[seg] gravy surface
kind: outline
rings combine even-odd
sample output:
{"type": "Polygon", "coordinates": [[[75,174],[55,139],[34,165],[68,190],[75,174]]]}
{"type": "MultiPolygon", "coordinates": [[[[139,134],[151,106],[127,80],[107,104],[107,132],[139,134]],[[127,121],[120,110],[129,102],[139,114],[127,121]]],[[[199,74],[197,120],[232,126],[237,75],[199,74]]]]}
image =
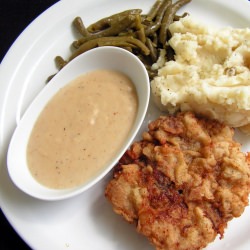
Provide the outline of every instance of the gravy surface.
{"type": "Polygon", "coordinates": [[[33,176],[42,184],[48,187],[58,189],[71,188],[82,184],[90,180],[104,168],[109,161],[113,158],[128,135],[131,129],[137,114],[138,102],[135,87],[128,77],[116,71],[104,70],[96,70],[82,75],[71,82],[57,93],[46,106],[39,116],[32,131],[29,141],[27,151],[27,159],[29,168],[33,176]]]}

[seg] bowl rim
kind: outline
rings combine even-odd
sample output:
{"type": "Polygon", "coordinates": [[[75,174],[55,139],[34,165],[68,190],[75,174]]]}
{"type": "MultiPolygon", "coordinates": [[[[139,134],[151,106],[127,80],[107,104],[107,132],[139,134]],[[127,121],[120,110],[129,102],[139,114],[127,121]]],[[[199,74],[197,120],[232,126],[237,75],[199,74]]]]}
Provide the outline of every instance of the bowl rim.
{"type": "MultiPolygon", "coordinates": [[[[68,63],[38,94],[31,103],[26,110],[15,130],[10,141],[7,154],[7,167],[9,175],[13,183],[21,190],[28,195],[38,199],[51,201],[56,200],[63,200],[77,195],[87,190],[101,180],[114,166],[114,162],[119,160],[134,139],[138,132],[146,115],[149,103],[150,95],[150,84],[147,71],[140,59],[130,52],[124,49],[112,46],[106,46],[104,47],[98,47],[90,50],[78,56],[68,63]],[[37,103],[48,91],[48,89],[52,89],[55,84],[68,73],[71,74],[70,70],[80,62],[85,60],[89,57],[95,57],[99,53],[113,53],[119,56],[127,57],[128,59],[133,61],[141,72],[140,77],[145,81],[144,86],[140,86],[132,80],[133,83],[136,89],[138,100],[138,109],[135,121],[126,141],[123,144],[118,153],[115,154],[112,161],[103,168],[103,170],[98,173],[88,181],[76,187],[67,189],[54,189],[44,186],[34,179],[30,172],[28,173],[28,165],[22,167],[24,171],[28,174],[31,181],[30,184],[35,186],[44,192],[38,192],[32,188],[28,188],[27,183],[24,184],[24,180],[19,177],[15,171],[15,166],[18,165],[13,157],[13,150],[17,150],[15,144],[18,139],[16,136],[20,134],[25,124],[25,122],[29,124],[27,120],[36,107],[37,103]],[[144,89],[143,94],[139,88],[144,89]]],[[[60,88],[57,87],[50,95],[46,97],[42,104],[39,108],[37,114],[33,117],[28,129],[29,133],[26,136],[26,143],[23,143],[25,148],[21,150],[26,152],[27,142],[32,129],[40,113],[48,102],[60,88]]],[[[71,81],[65,80],[63,87],[71,81]]],[[[90,71],[91,70],[84,70],[83,74],[90,71]]],[[[111,69],[108,67],[103,67],[103,69],[111,69]]],[[[77,77],[77,76],[71,77],[72,80],[77,77]]],[[[135,72],[134,67],[132,72],[135,72]]],[[[125,72],[130,77],[132,76],[125,72]]]]}

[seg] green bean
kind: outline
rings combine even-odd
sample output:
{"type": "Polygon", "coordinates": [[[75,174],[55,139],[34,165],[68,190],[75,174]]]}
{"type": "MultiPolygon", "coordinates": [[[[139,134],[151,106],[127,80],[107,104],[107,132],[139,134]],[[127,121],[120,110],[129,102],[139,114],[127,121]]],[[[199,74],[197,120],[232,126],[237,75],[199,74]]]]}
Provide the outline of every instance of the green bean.
{"type": "Polygon", "coordinates": [[[82,20],[78,15],[73,21],[73,27],[78,31],[81,36],[80,38],[72,43],[74,49],[67,61],[58,55],[55,60],[59,70],[65,66],[71,60],[84,52],[99,46],[115,46],[123,48],[135,54],[144,64],[148,72],[150,79],[156,75],[157,71],[152,69],[152,64],[158,60],[162,48],[166,50],[166,60],[174,60],[174,51],[167,43],[171,36],[168,28],[171,23],[187,15],[187,12],[180,16],[176,15],[176,12],[185,4],[192,0],[179,0],[174,3],[170,0],[156,0],[148,13],[142,15],[142,9],[131,9],[120,12],[101,19],[90,25],[86,28],[82,20]]]}
{"type": "Polygon", "coordinates": [[[158,44],[158,35],[159,34],[155,33],[150,36],[150,37],[153,43],[156,44],[156,48],[158,44]]]}
{"type": "Polygon", "coordinates": [[[56,56],[55,60],[56,64],[57,65],[59,69],[61,69],[68,63],[60,56],[56,56]]]}
{"type": "Polygon", "coordinates": [[[146,42],[146,44],[150,51],[150,56],[152,60],[152,62],[156,62],[157,60],[157,51],[155,47],[157,46],[152,42],[150,38],[147,37],[146,42]]]}
{"type": "Polygon", "coordinates": [[[78,49],[80,47],[82,43],[79,42],[79,40],[77,40],[73,42],[72,45],[75,49],[78,49]]]}
{"type": "Polygon", "coordinates": [[[141,18],[140,15],[137,15],[135,21],[135,27],[137,31],[136,32],[138,39],[142,41],[144,44],[146,41],[146,39],[144,27],[141,22],[141,18]]]}
{"type": "Polygon", "coordinates": [[[170,5],[172,4],[171,0],[164,0],[161,5],[158,12],[157,13],[155,22],[150,25],[146,28],[145,33],[147,35],[153,34],[154,33],[160,28],[163,16],[164,16],[165,12],[170,5]]]}
{"type": "Polygon", "coordinates": [[[52,75],[51,75],[47,78],[46,82],[49,82],[56,74],[56,73],[52,75]]]}
{"type": "Polygon", "coordinates": [[[161,26],[159,34],[159,41],[164,47],[167,39],[167,32],[169,25],[173,22],[174,18],[174,17],[176,13],[182,6],[191,1],[192,0],[180,0],[175,3],[167,8],[164,14],[164,16],[162,20],[161,26]]]}
{"type": "Polygon", "coordinates": [[[174,17],[174,21],[179,21],[180,19],[185,17],[189,15],[187,12],[186,12],[181,15],[177,15],[177,13],[174,17]]]}
{"type": "Polygon", "coordinates": [[[80,46],[78,50],[77,50],[70,56],[69,61],[81,54],[89,50],[98,46],[98,44],[106,42],[106,44],[110,44],[111,46],[115,46],[115,44],[117,44],[125,42],[129,44],[134,45],[145,55],[149,55],[150,53],[149,49],[147,48],[145,44],[144,44],[139,40],[132,37],[120,37],[114,36],[116,37],[103,37],[90,40],[80,46]]]}
{"type": "Polygon", "coordinates": [[[79,46],[80,45],[92,39],[96,39],[96,38],[112,36],[118,35],[121,31],[125,30],[129,27],[134,23],[136,17],[131,15],[127,15],[129,16],[123,16],[120,20],[120,22],[111,25],[110,27],[103,30],[101,30],[95,33],[91,33],[89,36],[80,38],[78,41],[79,46]]]}
{"type": "Polygon", "coordinates": [[[149,21],[153,21],[159,11],[160,8],[163,2],[163,0],[157,0],[151,8],[149,12],[145,17],[146,20],[149,21]]]}
{"type": "Polygon", "coordinates": [[[81,45],[82,44],[90,40],[103,37],[116,36],[118,36],[120,32],[124,31],[133,26],[134,26],[135,21],[138,17],[135,15],[126,15],[128,16],[123,16],[121,17],[119,22],[111,22],[111,26],[103,30],[101,30],[95,33],[89,33],[88,36],[83,37],[81,38],[77,41],[73,43],[74,47],[80,47],[81,45]]]}
{"type": "Polygon", "coordinates": [[[73,24],[81,35],[84,36],[88,36],[89,34],[82,21],[81,17],[76,17],[73,22],[73,24]]]}
{"type": "Polygon", "coordinates": [[[119,33],[118,36],[122,37],[123,36],[130,36],[136,38],[137,38],[137,36],[134,31],[133,29],[129,29],[125,31],[119,33]]]}
{"type": "MultiPolygon", "coordinates": [[[[67,60],[66,62],[61,56],[57,56],[56,55],[55,60],[56,65],[59,69],[60,70],[67,64],[67,60]]],[[[57,74],[52,74],[54,75],[50,75],[47,79],[47,83],[48,82],[57,74]]]]}
{"type": "Polygon", "coordinates": [[[128,10],[118,13],[117,13],[108,17],[101,19],[98,21],[92,24],[87,28],[88,32],[93,33],[100,31],[104,29],[105,29],[113,24],[118,23],[119,23],[121,19],[125,16],[132,15],[138,15],[143,11],[140,9],[130,9],[132,10],[128,10]]]}

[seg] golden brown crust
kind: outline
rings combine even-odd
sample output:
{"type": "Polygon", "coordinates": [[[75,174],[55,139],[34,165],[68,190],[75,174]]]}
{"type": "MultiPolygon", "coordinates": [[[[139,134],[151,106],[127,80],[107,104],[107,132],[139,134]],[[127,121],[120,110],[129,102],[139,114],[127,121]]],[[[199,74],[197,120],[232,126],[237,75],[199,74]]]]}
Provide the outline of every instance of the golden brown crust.
{"type": "Polygon", "coordinates": [[[214,240],[218,233],[222,237],[228,221],[241,215],[248,204],[248,197],[250,190],[250,178],[249,157],[240,151],[240,144],[233,140],[234,130],[216,121],[196,117],[191,111],[171,116],[163,116],[149,124],[149,131],[143,133],[143,139],[132,144],[115,168],[114,177],[107,185],[105,195],[112,202],[114,211],[123,216],[129,223],[136,223],[138,232],[144,234],[155,246],[157,250],[190,250],[201,249],[214,240]]]}

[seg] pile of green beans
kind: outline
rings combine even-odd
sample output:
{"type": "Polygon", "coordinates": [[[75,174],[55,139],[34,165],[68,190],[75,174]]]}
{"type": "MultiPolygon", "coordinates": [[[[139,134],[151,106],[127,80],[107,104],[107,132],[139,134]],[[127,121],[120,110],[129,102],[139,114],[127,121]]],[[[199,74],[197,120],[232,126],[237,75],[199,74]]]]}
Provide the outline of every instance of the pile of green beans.
{"type": "Polygon", "coordinates": [[[68,60],[64,60],[61,56],[57,56],[55,60],[59,70],[65,66],[70,61],[79,55],[93,48],[100,46],[115,46],[123,48],[138,56],[148,70],[149,78],[151,79],[158,73],[152,69],[151,65],[159,59],[161,49],[166,49],[166,60],[173,60],[174,51],[170,47],[167,42],[171,38],[168,29],[169,25],[174,21],[186,15],[188,13],[185,13],[181,16],[177,16],[176,13],[182,6],[190,2],[192,0],[178,0],[173,3],[172,0],[156,0],[150,10],[147,14],[142,14],[142,9],[130,9],[101,19],[86,28],[81,17],[76,17],[73,21],[73,27],[77,30],[81,37],[72,43],[74,50],[68,60]]]}

